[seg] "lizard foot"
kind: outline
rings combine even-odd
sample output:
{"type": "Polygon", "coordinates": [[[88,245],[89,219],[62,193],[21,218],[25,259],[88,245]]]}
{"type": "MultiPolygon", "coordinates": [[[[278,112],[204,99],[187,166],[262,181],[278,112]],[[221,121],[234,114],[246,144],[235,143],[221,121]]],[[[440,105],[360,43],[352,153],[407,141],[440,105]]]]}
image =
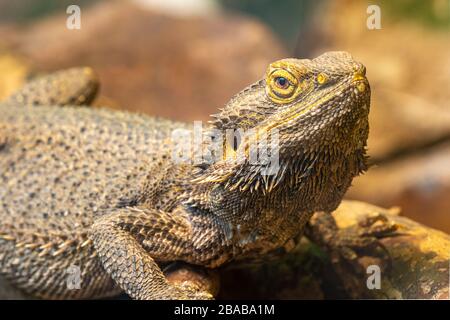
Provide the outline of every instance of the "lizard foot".
{"type": "Polygon", "coordinates": [[[172,285],[177,286],[183,291],[188,292],[188,299],[205,300],[214,299],[214,296],[218,294],[220,282],[217,271],[200,267],[201,266],[195,266],[180,262],[175,262],[166,267],[163,271],[168,282],[172,285]]]}
{"type": "Polygon", "coordinates": [[[348,261],[353,261],[361,256],[372,256],[379,257],[388,263],[387,267],[390,269],[391,258],[387,249],[380,240],[383,238],[395,235],[398,227],[397,225],[389,221],[384,215],[379,214],[372,217],[368,217],[359,222],[357,226],[344,229],[338,231],[333,239],[332,239],[334,247],[340,249],[340,255],[348,261]]]}
{"type": "Polygon", "coordinates": [[[333,263],[344,261],[351,265],[355,271],[364,273],[366,271],[361,269],[362,265],[358,260],[362,257],[369,257],[378,258],[387,263],[386,269],[390,270],[391,258],[387,249],[380,240],[387,237],[395,236],[397,233],[398,226],[387,219],[384,215],[380,214],[366,218],[358,223],[357,225],[345,228],[338,228],[331,214],[320,212],[314,215],[310,222],[313,229],[312,233],[307,234],[313,241],[323,246],[330,252],[330,256],[333,263]]]}
{"type": "Polygon", "coordinates": [[[176,299],[187,300],[210,300],[214,299],[213,295],[210,293],[195,285],[188,281],[184,281],[186,282],[179,284],[175,286],[181,293],[181,295],[176,299]]]}

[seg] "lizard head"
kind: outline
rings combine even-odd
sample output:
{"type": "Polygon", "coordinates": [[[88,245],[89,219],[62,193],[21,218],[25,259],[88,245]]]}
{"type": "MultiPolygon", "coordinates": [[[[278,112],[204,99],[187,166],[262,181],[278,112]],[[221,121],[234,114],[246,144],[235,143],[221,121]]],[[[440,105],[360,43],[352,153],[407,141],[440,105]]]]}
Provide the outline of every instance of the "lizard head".
{"type": "Polygon", "coordinates": [[[366,166],[365,148],[368,135],[368,117],[370,101],[370,87],[365,75],[365,67],[345,52],[328,52],[314,59],[283,59],[269,65],[264,78],[246,88],[231,99],[229,103],[217,114],[213,116],[212,125],[214,129],[239,131],[238,138],[229,143],[225,143],[225,157],[212,165],[196,180],[200,183],[215,183],[230,191],[235,190],[252,193],[261,191],[265,195],[278,191],[295,193],[300,188],[316,197],[314,210],[333,209],[339,202],[354,176],[365,170],[366,166]],[[251,158],[255,151],[266,159],[251,158]]]}

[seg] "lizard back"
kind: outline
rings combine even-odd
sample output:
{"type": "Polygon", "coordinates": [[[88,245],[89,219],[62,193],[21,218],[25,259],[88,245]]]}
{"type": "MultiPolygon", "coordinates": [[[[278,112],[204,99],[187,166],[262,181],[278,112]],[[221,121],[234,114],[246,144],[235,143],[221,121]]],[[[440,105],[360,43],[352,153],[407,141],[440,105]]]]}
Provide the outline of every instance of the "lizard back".
{"type": "MultiPolygon", "coordinates": [[[[21,264],[37,260],[44,265],[49,264],[49,255],[62,260],[67,265],[82,265],[85,275],[94,270],[102,270],[89,257],[95,255],[88,238],[88,230],[93,221],[95,215],[127,195],[137,191],[149,173],[149,168],[168,147],[168,140],[173,129],[187,126],[186,124],[140,115],[81,107],[41,106],[37,107],[0,104],[0,194],[0,236],[8,239],[14,234],[14,241],[7,241],[0,252],[0,258],[6,259],[8,254],[17,254],[18,244],[25,250],[21,264]],[[34,253],[29,249],[45,248],[34,253]],[[91,268],[85,264],[94,264],[91,268]]],[[[28,284],[39,278],[39,273],[20,276],[28,284]]],[[[9,263],[2,269],[12,269],[9,263]]],[[[110,280],[105,273],[105,283],[110,280]]],[[[82,293],[73,289],[72,294],[82,293]]],[[[104,287],[98,294],[104,294],[104,287]]],[[[103,286],[109,288],[113,284],[103,286]]]]}

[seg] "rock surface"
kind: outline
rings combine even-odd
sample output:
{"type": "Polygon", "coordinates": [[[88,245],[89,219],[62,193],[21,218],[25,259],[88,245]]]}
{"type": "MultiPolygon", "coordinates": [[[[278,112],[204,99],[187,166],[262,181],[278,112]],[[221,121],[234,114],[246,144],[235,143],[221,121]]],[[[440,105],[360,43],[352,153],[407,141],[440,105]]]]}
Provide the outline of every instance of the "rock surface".
{"type": "Polygon", "coordinates": [[[384,299],[449,299],[449,278],[450,236],[442,232],[421,225],[397,214],[398,210],[394,209],[388,210],[365,203],[354,201],[344,201],[333,214],[341,230],[345,231],[358,226],[358,223],[366,218],[381,215],[385,216],[390,223],[395,223],[399,228],[396,236],[383,238],[381,242],[388,251],[390,259],[382,259],[372,248],[359,253],[351,265],[333,252],[336,248],[326,249],[320,248],[306,240],[283,260],[271,262],[264,265],[222,271],[222,290],[218,298],[239,299],[243,298],[272,299],[337,299],[348,298],[359,299],[363,298],[384,299]],[[374,273],[365,272],[370,265],[380,266],[381,284],[380,289],[367,289],[368,277],[374,273]]]}
{"type": "MultiPolygon", "coordinates": [[[[15,53],[24,56],[34,69],[44,72],[80,65],[88,65],[98,73],[102,86],[101,91],[103,104],[180,120],[203,120],[220,107],[234,94],[263,75],[268,64],[274,60],[285,57],[286,53],[275,37],[263,24],[250,18],[224,14],[215,14],[211,16],[185,17],[171,16],[145,9],[130,2],[108,1],[82,9],[82,21],[81,30],[67,30],[66,25],[66,14],[57,15],[16,31],[17,35],[6,43],[15,53]]],[[[0,28],[0,40],[3,35],[0,28]]]]}

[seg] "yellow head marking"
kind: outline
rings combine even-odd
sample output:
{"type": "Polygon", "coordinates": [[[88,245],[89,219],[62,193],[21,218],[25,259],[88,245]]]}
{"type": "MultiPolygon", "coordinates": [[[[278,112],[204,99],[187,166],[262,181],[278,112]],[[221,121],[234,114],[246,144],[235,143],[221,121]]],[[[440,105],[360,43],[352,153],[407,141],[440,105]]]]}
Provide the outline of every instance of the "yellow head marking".
{"type": "MultiPolygon", "coordinates": [[[[364,80],[366,79],[364,75],[365,71],[364,69],[362,70],[358,70],[354,73],[352,81],[359,81],[364,80]]],[[[358,82],[356,85],[357,90],[362,93],[363,92],[366,90],[366,86],[364,82],[358,82]]]]}
{"type": "Polygon", "coordinates": [[[328,80],[328,77],[323,73],[319,73],[317,76],[317,82],[321,85],[325,84],[328,80]]]}
{"type": "Polygon", "coordinates": [[[365,78],[365,76],[359,72],[355,73],[353,77],[353,81],[364,80],[365,78]]]}
{"type": "Polygon", "coordinates": [[[356,85],[358,86],[356,86],[358,91],[360,92],[364,92],[366,88],[365,84],[362,82],[361,82],[356,85]]]}

